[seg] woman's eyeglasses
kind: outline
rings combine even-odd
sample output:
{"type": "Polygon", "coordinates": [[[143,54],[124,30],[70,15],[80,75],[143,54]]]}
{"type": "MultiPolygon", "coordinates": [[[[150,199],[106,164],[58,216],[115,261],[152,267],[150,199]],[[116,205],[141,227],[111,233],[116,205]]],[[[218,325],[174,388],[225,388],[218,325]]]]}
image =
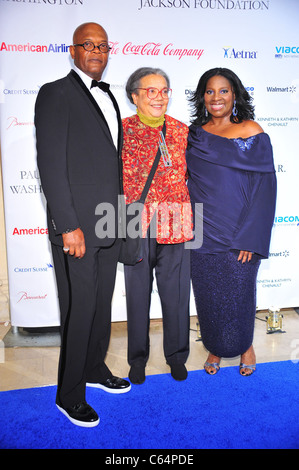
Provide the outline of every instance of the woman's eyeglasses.
{"type": "Polygon", "coordinates": [[[164,88],[161,90],[157,90],[159,89],[152,87],[148,87],[150,88],[136,88],[136,90],[142,89],[140,90],[146,90],[147,94],[147,96],[149,99],[153,99],[157,98],[159,94],[160,94],[163,99],[168,99],[170,98],[172,93],[172,89],[168,88],[164,88]]]}

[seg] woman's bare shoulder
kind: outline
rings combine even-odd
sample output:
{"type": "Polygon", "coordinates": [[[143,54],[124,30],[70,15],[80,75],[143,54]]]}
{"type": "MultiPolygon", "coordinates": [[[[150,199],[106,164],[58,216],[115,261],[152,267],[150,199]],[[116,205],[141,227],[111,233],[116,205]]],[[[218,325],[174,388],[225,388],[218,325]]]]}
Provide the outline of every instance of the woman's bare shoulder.
{"type": "Polygon", "coordinates": [[[243,137],[247,138],[264,132],[263,128],[255,121],[251,120],[247,120],[242,123],[243,137]]]}

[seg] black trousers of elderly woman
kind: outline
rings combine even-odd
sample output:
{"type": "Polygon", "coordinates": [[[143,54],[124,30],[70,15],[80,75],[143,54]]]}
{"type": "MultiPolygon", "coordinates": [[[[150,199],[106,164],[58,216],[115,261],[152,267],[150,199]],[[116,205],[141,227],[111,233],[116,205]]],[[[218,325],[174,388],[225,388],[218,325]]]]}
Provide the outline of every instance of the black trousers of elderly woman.
{"type": "Polygon", "coordinates": [[[185,364],[189,354],[189,330],[190,320],[189,313],[190,291],[190,250],[185,248],[185,244],[158,244],[155,238],[143,238],[144,257],[142,261],[133,266],[125,266],[125,277],[127,312],[128,340],[128,362],[130,366],[134,364],[145,366],[149,357],[150,347],[150,337],[149,333],[150,323],[150,310],[153,280],[155,274],[157,286],[162,308],[163,326],[163,346],[167,365],[185,364]]]}

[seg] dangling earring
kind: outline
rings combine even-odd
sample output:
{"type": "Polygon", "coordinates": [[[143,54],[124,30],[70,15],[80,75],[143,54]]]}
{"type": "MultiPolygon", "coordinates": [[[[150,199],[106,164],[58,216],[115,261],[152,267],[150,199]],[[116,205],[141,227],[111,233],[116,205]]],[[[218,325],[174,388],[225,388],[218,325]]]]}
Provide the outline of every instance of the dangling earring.
{"type": "Polygon", "coordinates": [[[205,106],[205,110],[204,113],[206,118],[207,118],[209,114],[205,106]]]}
{"type": "Polygon", "coordinates": [[[234,117],[237,116],[238,112],[237,108],[236,107],[236,100],[234,100],[234,104],[233,106],[232,113],[234,117]]]}

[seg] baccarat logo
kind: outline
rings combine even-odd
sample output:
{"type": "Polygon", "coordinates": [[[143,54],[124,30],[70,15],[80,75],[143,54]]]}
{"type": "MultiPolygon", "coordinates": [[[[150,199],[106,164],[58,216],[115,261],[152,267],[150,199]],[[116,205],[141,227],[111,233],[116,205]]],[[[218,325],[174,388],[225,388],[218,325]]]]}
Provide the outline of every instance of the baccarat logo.
{"type": "Polygon", "coordinates": [[[24,291],[22,291],[18,293],[18,299],[17,303],[21,302],[22,301],[35,301],[44,300],[47,298],[47,294],[39,295],[31,295],[24,291]]]}

